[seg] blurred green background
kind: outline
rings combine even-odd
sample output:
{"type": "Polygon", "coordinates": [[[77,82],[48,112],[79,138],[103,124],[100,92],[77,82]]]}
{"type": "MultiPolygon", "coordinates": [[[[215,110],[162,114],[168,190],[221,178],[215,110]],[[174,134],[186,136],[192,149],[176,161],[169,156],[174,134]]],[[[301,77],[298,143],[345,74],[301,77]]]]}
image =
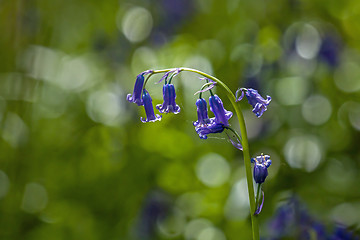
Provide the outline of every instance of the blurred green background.
{"type": "MultiPolygon", "coordinates": [[[[182,72],[174,81],[177,91],[177,102],[183,110],[177,115],[164,115],[161,122],[142,124],[138,118],[145,115],[143,109],[126,101],[126,94],[132,92],[137,74],[146,70],[181,66],[195,68],[214,75],[226,83],[235,92],[238,87],[252,87],[273,99],[264,115],[258,120],[246,102],[242,103],[250,140],[251,155],[270,154],[273,163],[264,187],[265,205],[260,217],[261,235],[267,236],[267,223],[283,200],[294,193],[303,201],[312,215],[329,227],[334,221],[360,228],[360,190],[358,186],[360,165],[360,1],[314,0],[224,0],[139,0],[135,1],[111,0],[102,1],[88,0],[2,0],[0,6],[0,239],[118,239],[125,240],[170,239],[205,240],[250,239],[249,211],[242,153],[231,145],[223,133],[201,141],[191,123],[196,120],[195,93],[201,85],[197,75],[182,72]]],[[[147,85],[155,105],[162,102],[161,84],[153,84],[162,76],[157,76],[147,85]]],[[[233,110],[222,91],[217,91],[228,110],[233,110]]],[[[230,122],[234,128],[238,128],[235,115],[230,122]]]]}

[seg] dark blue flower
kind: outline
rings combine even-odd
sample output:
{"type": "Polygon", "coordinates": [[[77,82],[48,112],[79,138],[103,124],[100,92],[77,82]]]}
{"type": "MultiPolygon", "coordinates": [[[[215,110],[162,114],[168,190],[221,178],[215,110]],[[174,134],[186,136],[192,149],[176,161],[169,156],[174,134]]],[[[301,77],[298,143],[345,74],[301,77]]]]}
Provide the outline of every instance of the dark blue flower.
{"type": "Polygon", "coordinates": [[[207,139],[207,135],[213,133],[222,133],[225,128],[223,124],[218,124],[214,122],[212,123],[207,125],[203,125],[199,127],[196,127],[195,129],[201,139],[207,139]]]}
{"type": "Polygon", "coordinates": [[[152,70],[149,70],[141,73],[137,76],[135,84],[133,93],[132,95],[130,94],[127,95],[127,100],[130,102],[136,103],[139,106],[143,105],[143,101],[141,97],[141,95],[144,83],[144,75],[152,72],[152,70]]]}
{"type": "Polygon", "coordinates": [[[345,226],[341,225],[337,225],[332,236],[328,239],[331,240],[359,240],[359,236],[355,236],[351,231],[347,230],[345,226]]]}
{"type": "Polygon", "coordinates": [[[180,108],[175,102],[176,96],[175,89],[173,84],[165,84],[163,87],[163,96],[164,100],[163,104],[159,104],[155,107],[161,112],[159,113],[164,113],[164,112],[168,113],[171,112],[175,114],[177,114],[180,112],[180,108]]]}
{"type": "Polygon", "coordinates": [[[233,113],[224,109],[222,101],[217,95],[213,95],[209,97],[209,101],[210,109],[214,114],[215,115],[215,119],[214,120],[216,124],[222,124],[226,127],[229,126],[228,120],[232,117],[233,113]]]}
{"type": "Polygon", "coordinates": [[[211,123],[212,121],[213,120],[209,119],[208,114],[207,103],[205,99],[203,98],[201,98],[196,101],[197,111],[198,120],[193,123],[194,126],[197,127],[203,126],[211,123]]]}
{"type": "Polygon", "coordinates": [[[240,101],[243,97],[245,91],[245,94],[247,98],[250,105],[252,105],[253,109],[252,111],[255,113],[258,118],[262,116],[263,113],[267,110],[267,106],[268,106],[271,100],[271,97],[269,96],[268,95],[266,100],[257,92],[259,91],[249,88],[250,89],[242,88],[238,90],[237,89],[236,96],[238,96],[238,95],[241,90],[241,96],[238,98],[237,98],[236,102],[240,101]]]}
{"type": "Polygon", "coordinates": [[[268,171],[267,169],[271,164],[270,156],[261,154],[261,156],[257,156],[256,158],[252,158],[250,162],[254,163],[254,168],[253,172],[254,176],[253,176],[256,183],[260,184],[263,183],[268,175],[268,171]]]}
{"type": "Polygon", "coordinates": [[[221,123],[217,124],[214,120],[214,118],[209,119],[206,100],[202,98],[201,98],[196,101],[198,119],[197,121],[193,123],[195,127],[195,129],[201,139],[207,139],[207,135],[211,133],[220,133],[224,130],[225,126],[221,123]]]}
{"type": "Polygon", "coordinates": [[[153,122],[159,120],[161,120],[161,116],[157,114],[155,116],[153,107],[152,102],[152,100],[147,90],[145,89],[144,88],[142,98],[144,107],[145,109],[146,115],[146,119],[142,118],[142,117],[140,118],[142,122],[153,122]]]}
{"type": "Polygon", "coordinates": [[[326,63],[331,67],[335,67],[339,64],[340,58],[341,48],[341,44],[339,40],[336,35],[331,35],[327,34],[323,39],[318,53],[320,60],[324,61],[326,63]]]}

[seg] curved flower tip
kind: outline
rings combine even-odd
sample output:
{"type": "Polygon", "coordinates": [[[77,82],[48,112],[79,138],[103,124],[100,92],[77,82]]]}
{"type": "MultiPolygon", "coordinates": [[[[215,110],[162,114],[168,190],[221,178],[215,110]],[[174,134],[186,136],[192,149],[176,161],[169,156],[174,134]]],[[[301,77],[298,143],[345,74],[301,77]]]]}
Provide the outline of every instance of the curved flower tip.
{"type": "Polygon", "coordinates": [[[140,120],[144,123],[149,122],[153,122],[161,120],[161,116],[157,114],[155,115],[152,103],[152,100],[147,90],[145,89],[143,90],[143,94],[142,96],[144,108],[145,108],[146,118],[142,118],[141,116],[140,120]]]}
{"type": "Polygon", "coordinates": [[[163,96],[164,100],[163,104],[159,104],[155,107],[161,112],[159,113],[167,113],[171,112],[175,114],[177,114],[180,112],[180,108],[175,102],[176,96],[175,89],[173,84],[165,84],[163,87],[163,96]]]}
{"type": "Polygon", "coordinates": [[[165,73],[161,79],[156,83],[159,83],[163,81],[163,80],[168,78],[170,74],[174,74],[171,76],[174,77],[178,75],[182,70],[180,68],[176,68],[176,69],[171,70],[165,73]]]}
{"type": "Polygon", "coordinates": [[[243,147],[240,141],[236,138],[235,140],[227,133],[226,133],[230,141],[234,147],[242,151],[243,151],[243,147]]]}
{"type": "Polygon", "coordinates": [[[235,102],[238,102],[242,100],[244,96],[244,90],[246,90],[245,88],[241,88],[237,90],[235,94],[235,98],[236,98],[235,102]],[[239,97],[240,92],[241,94],[239,97]]]}
{"type": "Polygon", "coordinates": [[[217,82],[208,82],[210,83],[206,83],[200,88],[202,89],[194,93],[194,95],[198,95],[197,94],[205,92],[210,90],[215,87],[216,83],[217,82]]]}
{"type": "Polygon", "coordinates": [[[271,164],[270,156],[261,154],[261,156],[257,156],[256,158],[252,158],[251,161],[251,162],[255,164],[254,166],[253,175],[255,182],[259,184],[263,183],[268,175],[268,171],[267,169],[271,164]]]}
{"type": "Polygon", "coordinates": [[[224,109],[222,101],[217,95],[212,95],[214,96],[210,96],[209,99],[210,110],[214,113],[215,117],[215,122],[218,124],[222,124],[226,127],[230,125],[229,124],[228,120],[232,117],[233,113],[224,109]]]}
{"type": "Polygon", "coordinates": [[[201,127],[196,127],[195,129],[201,139],[207,139],[207,135],[213,133],[219,133],[223,132],[224,128],[224,126],[223,124],[219,124],[213,123],[214,124],[205,125],[199,126],[201,127]]]}
{"type": "Polygon", "coordinates": [[[263,207],[264,201],[264,193],[262,190],[262,200],[261,204],[257,207],[257,209],[254,214],[255,216],[260,214],[261,211],[263,207]]]}
{"type": "Polygon", "coordinates": [[[143,101],[141,97],[143,87],[144,83],[144,75],[148,74],[153,72],[153,70],[148,70],[141,73],[137,76],[133,92],[133,94],[128,94],[127,96],[127,100],[130,102],[136,103],[139,106],[143,105],[143,101]]]}
{"type": "Polygon", "coordinates": [[[268,95],[266,100],[257,92],[259,91],[249,88],[250,89],[242,88],[236,92],[236,96],[238,96],[240,93],[241,90],[241,96],[237,98],[236,102],[237,101],[239,101],[244,97],[244,91],[250,105],[252,105],[253,109],[252,111],[255,113],[258,118],[262,116],[265,111],[267,110],[267,106],[269,105],[271,101],[271,97],[269,96],[268,95]]]}

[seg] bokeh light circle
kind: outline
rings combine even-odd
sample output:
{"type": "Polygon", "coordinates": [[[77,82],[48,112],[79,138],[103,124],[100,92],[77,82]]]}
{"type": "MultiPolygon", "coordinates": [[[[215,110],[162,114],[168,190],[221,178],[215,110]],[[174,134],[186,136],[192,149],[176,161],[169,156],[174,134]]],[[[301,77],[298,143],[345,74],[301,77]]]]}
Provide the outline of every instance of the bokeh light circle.
{"type": "Polygon", "coordinates": [[[316,28],[309,24],[305,24],[301,29],[296,39],[296,48],[297,52],[301,57],[306,59],[310,59],[314,58],[317,54],[319,50],[321,42],[321,39],[319,34],[316,28]]]}
{"type": "Polygon", "coordinates": [[[197,239],[198,240],[226,240],[226,238],[224,234],[220,229],[212,227],[208,227],[208,228],[203,229],[199,235],[197,239]]]}
{"type": "Polygon", "coordinates": [[[142,41],[148,37],[151,32],[153,24],[153,21],[151,13],[146,9],[141,7],[133,7],[127,11],[122,19],[121,28],[126,38],[130,41],[135,43],[138,42],[142,41]]]}
{"type": "Polygon", "coordinates": [[[209,153],[201,158],[198,162],[196,172],[199,179],[206,185],[210,187],[215,187],[220,186],[225,183],[228,179],[230,175],[230,167],[226,160],[220,155],[213,153],[209,153]]]}
{"type": "Polygon", "coordinates": [[[287,162],[292,168],[303,169],[308,172],[314,171],[318,166],[321,160],[322,156],[322,150],[320,145],[316,137],[312,136],[297,136],[289,139],[284,148],[284,154],[287,162]]]}
{"type": "Polygon", "coordinates": [[[305,98],[308,91],[309,84],[308,83],[306,79],[299,77],[289,77],[287,78],[283,78],[278,81],[276,85],[276,95],[279,101],[284,105],[294,105],[301,104],[305,98]]]}
{"type": "Polygon", "coordinates": [[[199,218],[197,219],[191,220],[186,226],[184,233],[184,236],[186,240],[193,240],[198,239],[199,235],[203,230],[208,228],[212,226],[212,224],[209,220],[201,218],[199,218]]]}
{"type": "Polygon", "coordinates": [[[302,114],[305,120],[311,124],[315,125],[319,125],[323,124],[328,121],[331,115],[332,111],[332,107],[330,102],[326,97],[319,95],[312,95],[314,96],[311,96],[303,103],[302,108],[302,114]]]}

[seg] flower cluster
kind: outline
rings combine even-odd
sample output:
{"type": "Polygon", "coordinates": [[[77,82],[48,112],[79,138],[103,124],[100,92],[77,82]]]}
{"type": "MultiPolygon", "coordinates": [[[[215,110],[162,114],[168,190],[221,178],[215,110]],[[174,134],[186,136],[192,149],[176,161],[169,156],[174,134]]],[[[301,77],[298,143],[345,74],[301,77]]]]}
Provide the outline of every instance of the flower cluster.
{"type": "Polygon", "coordinates": [[[210,110],[214,113],[215,117],[211,118],[208,117],[208,112],[206,100],[204,98],[200,98],[196,101],[198,120],[193,123],[195,127],[196,132],[198,133],[199,137],[203,139],[207,139],[207,135],[211,133],[219,133],[223,131],[227,127],[229,127],[229,123],[228,120],[232,117],[233,113],[226,110],[223,106],[222,100],[216,95],[210,95],[209,100],[210,110]]]}
{"type": "MultiPolygon", "coordinates": [[[[215,95],[211,92],[209,99],[210,110],[214,113],[214,118],[208,118],[208,109],[206,100],[203,98],[199,98],[196,102],[198,120],[193,123],[196,131],[201,139],[207,139],[207,135],[213,133],[219,133],[223,132],[225,128],[229,127],[229,120],[233,115],[232,111],[228,111],[224,108],[222,100],[215,94],[215,95]]],[[[133,93],[127,95],[127,101],[135,103],[139,106],[144,106],[146,118],[141,118],[141,122],[152,122],[161,120],[161,116],[159,114],[155,114],[151,98],[149,92],[144,88],[146,74],[153,74],[152,69],[141,73],[137,76],[133,93]]],[[[176,97],[175,86],[170,83],[172,78],[178,74],[181,70],[178,69],[166,72],[159,82],[163,81],[165,78],[165,83],[163,86],[163,103],[156,105],[156,109],[161,113],[172,113],[177,114],[180,112],[180,108],[175,101],[176,97]],[[168,77],[171,79],[167,82],[168,77]]],[[[210,83],[213,85],[202,91],[211,91],[211,88],[216,84],[210,83]]],[[[240,144],[236,142],[232,144],[240,144]]]]}
{"type": "MultiPolygon", "coordinates": [[[[175,87],[171,82],[174,77],[184,70],[197,73],[206,77],[199,79],[207,81],[196,94],[199,93],[199,98],[195,103],[197,111],[197,119],[193,124],[197,133],[201,139],[207,139],[209,134],[213,134],[220,133],[227,129],[226,133],[233,146],[242,151],[243,151],[243,141],[238,133],[230,127],[229,120],[234,114],[230,111],[226,110],[220,97],[213,93],[212,90],[218,82],[225,86],[219,80],[207,74],[194,69],[184,68],[175,68],[171,69],[160,70],[156,71],[150,70],[141,73],[137,76],[133,93],[127,95],[127,100],[140,106],[144,106],[146,118],[141,118],[141,122],[154,122],[160,120],[162,116],[155,114],[151,98],[149,93],[145,88],[146,83],[151,75],[159,73],[164,73],[158,84],[164,80],[163,91],[163,103],[156,105],[156,109],[161,113],[171,113],[178,114],[181,108],[175,103],[176,95],[175,87]],[[203,92],[210,92],[210,96],[208,100],[210,110],[214,115],[214,117],[209,118],[207,101],[202,96],[203,92]],[[145,80],[145,77],[148,73],[149,75],[145,80]],[[233,134],[228,134],[230,130],[233,134]]],[[[258,183],[258,190],[256,196],[257,209],[253,215],[258,215],[261,211],[264,201],[264,192],[262,191],[262,202],[259,203],[261,185],[265,180],[268,174],[267,168],[271,165],[270,155],[262,155],[251,159],[254,164],[253,175],[255,182],[258,183]]],[[[271,100],[269,95],[266,100],[254,89],[240,88],[236,93],[236,102],[240,101],[246,94],[249,104],[253,106],[253,111],[257,117],[261,117],[266,110],[271,100]]],[[[226,88],[229,94],[233,94],[232,93],[226,88]]],[[[235,111],[238,107],[234,104],[235,111]]]]}
{"type": "MultiPolygon", "coordinates": [[[[143,105],[146,113],[146,118],[140,118],[142,122],[146,123],[147,122],[152,122],[160,120],[162,116],[154,113],[154,107],[153,109],[152,99],[148,91],[144,87],[145,80],[144,75],[153,73],[152,69],[141,73],[137,76],[134,88],[133,94],[128,94],[126,99],[130,102],[136,103],[139,107],[143,105]]],[[[167,83],[166,80],[163,89],[163,94],[164,100],[163,104],[158,104],[156,107],[160,113],[169,113],[171,112],[177,114],[180,112],[180,107],[176,104],[175,99],[176,99],[175,88],[173,84],[167,83]]],[[[167,73],[166,78],[168,77],[169,73],[167,73]]]]}
{"type": "MultiPolygon", "coordinates": [[[[207,139],[209,134],[220,133],[229,128],[229,119],[232,117],[233,113],[225,109],[222,101],[217,95],[212,93],[211,89],[217,84],[208,78],[199,78],[201,79],[205,79],[207,82],[200,91],[200,96],[196,103],[198,119],[193,124],[197,133],[201,139],[207,139]],[[201,97],[201,94],[206,91],[210,91],[211,95],[208,100],[210,108],[214,115],[215,116],[209,119],[207,103],[205,99],[201,97]]],[[[133,94],[127,94],[127,101],[135,103],[139,106],[144,106],[146,118],[141,118],[141,122],[152,122],[161,120],[161,116],[154,113],[154,109],[152,104],[152,100],[149,93],[145,88],[146,81],[145,79],[145,75],[150,74],[150,76],[155,73],[152,69],[139,74],[136,79],[133,94]]],[[[180,107],[175,103],[176,96],[175,87],[170,81],[183,70],[179,68],[161,72],[165,72],[159,83],[165,80],[165,84],[163,86],[163,103],[156,105],[156,109],[161,113],[171,113],[178,114],[180,111],[180,107]]],[[[271,99],[268,95],[266,100],[262,98],[256,90],[252,89],[240,88],[236,93],[236,101],[240,101],[245,94],[248,99],[248,101],[253,107],[253,111],[258,118],[266,111],[271,99]],[[241,93],[240,97],[237,96],[241,93]]],[[[240,150],[242,150],[241,140],[237,137],[235,141],[228,135],[231,143],[240,150]]]]}

